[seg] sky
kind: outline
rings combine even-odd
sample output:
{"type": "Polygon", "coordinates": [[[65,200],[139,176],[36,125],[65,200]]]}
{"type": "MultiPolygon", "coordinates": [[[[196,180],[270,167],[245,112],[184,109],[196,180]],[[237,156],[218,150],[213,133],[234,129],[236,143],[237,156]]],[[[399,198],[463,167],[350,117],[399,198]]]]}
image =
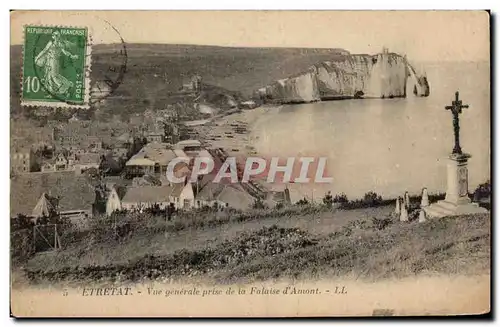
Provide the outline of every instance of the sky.
{"type": "Polygon", "coordinates": [[[117,31],[126,42],[137,43],[203,44],[208,45],[260,47],[296,47],[343,48],[353,53],[378,53],[385,46],[391,51],[407,55],[409,59],[416,61],[488,61],[490,56],[489,51],[489,17],[486,11],[85,11],[19,11],[11,13],[11,44],[22,44],[24,24],[76,26],[89,26],[94,44],[119,42],[117,31]]]}

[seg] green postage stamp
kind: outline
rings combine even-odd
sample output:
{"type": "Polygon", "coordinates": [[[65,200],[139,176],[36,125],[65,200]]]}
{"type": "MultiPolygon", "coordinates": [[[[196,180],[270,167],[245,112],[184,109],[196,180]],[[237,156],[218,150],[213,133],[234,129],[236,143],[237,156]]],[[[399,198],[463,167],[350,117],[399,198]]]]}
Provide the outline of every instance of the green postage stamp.
{"type": "Polygon", "coordinates": [[[90,94],[90,57],[91,49],[87,27],[41,26],[26,25],[24,31],[22,85],[21,104],[28,106],[63,107],[76,108],[89,108],[90,94]]]}

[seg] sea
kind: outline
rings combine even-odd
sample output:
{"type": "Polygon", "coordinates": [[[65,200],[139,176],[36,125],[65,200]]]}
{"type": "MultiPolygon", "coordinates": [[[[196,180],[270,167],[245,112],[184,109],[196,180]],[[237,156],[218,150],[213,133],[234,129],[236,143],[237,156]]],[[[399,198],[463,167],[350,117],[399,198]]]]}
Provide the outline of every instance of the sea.
{"type": "Polygon", "coordinates": [[[488,62],[446,62],[442,63],[421,63],[430,84],[430,97],[415,97],[412,92],[412,83],[408,83],[407,98],[391,99],[358,99],[320,102],[304,104],[286,105],[268,110],[260,116],[252,128],[253,145],[262,156],[296,157],[303,156],[327,157],[327,173],[332,179],[332,183],[289,184],[293,201],[305,197],[319,202],[328,190],[334,194],[345,193],[349,199],[361,198],[366,192],[373,191],[385,198],[393,198],[403,195],[405,191],[417,195],[425,186],[430,194],[446,192],[446,170],[447,158],[453,148],[454,140],[452,117],[451,111],[444,108],[454,100],[456,90],[460,92],[460,99],[470,106],[460,114],[460,139],[462,150],[472,156],[469,161],[469,191],[473,192],[476,187],[490,178],[490,67],[488,62]]]}

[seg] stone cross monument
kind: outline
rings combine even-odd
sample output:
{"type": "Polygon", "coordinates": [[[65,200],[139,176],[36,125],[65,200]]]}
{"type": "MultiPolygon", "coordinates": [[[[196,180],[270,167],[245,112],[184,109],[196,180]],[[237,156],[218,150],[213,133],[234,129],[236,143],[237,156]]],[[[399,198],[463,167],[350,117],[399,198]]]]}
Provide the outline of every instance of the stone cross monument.
{"type": "Polygon", "coordinates": [[[459,93],[458,90],[455,94],[455,100],[453,101],[451,106],[446,106],[445,109],[447,110],[451,110],[453,116],[454,138],[455,142],[452,154],[461,155],[462,151],[460,146],[459,131],[460,133],[459,118],[459,114],[461,114],[463,109],[469,108],[469,106],[467,105],[462,105],[462,100],[459,100],[459,93]]]}
{"type": "Polygon", "coordinates": [[[445,200],[435,203],[424,209],[427,216],[431,217],[455,216],[453,215],[487,212],[487,210],[472,203],[468,195],[468,173],[467,164],[468,160],[471,156],[469,154],[463,153],[460,144],[460,135],[459,116],[464,108],[468,108],[468,105],[463,105],[460,99],[458,90],[455,94],[455,99],[450,106],[445,107],[446,110],[451,110],[453,117],[454,139],[454,147],[448,158],[447,171],[447,187],[445,200]]]}

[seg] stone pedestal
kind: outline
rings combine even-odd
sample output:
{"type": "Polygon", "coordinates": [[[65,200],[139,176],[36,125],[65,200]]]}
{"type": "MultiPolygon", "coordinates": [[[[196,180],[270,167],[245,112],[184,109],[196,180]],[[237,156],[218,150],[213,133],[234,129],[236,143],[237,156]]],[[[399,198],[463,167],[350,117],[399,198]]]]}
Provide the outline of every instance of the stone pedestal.
{"type": "Polygon", "coordinates": [[[448,157],[447,174],[447,188],[445,200],[432,204],[428,207],[424,208],[426,215],[430,218],[437,218],[447,216],[453,216],[467,214],[489,212],[485,209],[480,207],[476,204],[471,202],[470,198],[468,196],[468,173],[467,164],[468,160],[471,156],[467,154],[453,154],[448,157]]]}

